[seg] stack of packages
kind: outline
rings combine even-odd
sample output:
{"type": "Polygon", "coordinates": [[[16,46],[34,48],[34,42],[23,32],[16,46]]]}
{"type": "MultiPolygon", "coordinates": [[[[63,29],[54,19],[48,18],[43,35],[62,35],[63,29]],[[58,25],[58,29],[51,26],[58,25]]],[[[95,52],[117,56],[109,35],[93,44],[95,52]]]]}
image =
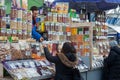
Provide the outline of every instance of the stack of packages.
{"type": "Polygon", "coordinates": [[[25,10],[20,8],[18,9],[14,7],[12,7],[11,11],[11,15],[10,28],[12,32],[11,35],[13,40],[24,39],[30,38],[31,37],[32,23],[32,12],[30,11],[25,10]]]}
{"type": "Polygon", "coordinates": [[[7,31],[6,26],[6,20],[5,16],[6,18],[5,6],[0,6],[0,41],[6,41],[7,40],[6,35],[6,29],[7,31]]]}

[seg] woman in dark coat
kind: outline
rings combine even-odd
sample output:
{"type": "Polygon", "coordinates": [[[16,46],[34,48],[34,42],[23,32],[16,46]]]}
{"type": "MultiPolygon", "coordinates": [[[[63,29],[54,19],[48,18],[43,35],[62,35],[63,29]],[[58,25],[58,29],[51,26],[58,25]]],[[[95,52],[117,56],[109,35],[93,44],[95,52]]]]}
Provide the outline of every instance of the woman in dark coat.
{"type": "MultiPolygon", "coordinates": [[[[65,44],[64,42],[62,49],[60,54],[59,52],[56,56],[52,56],[49,51],[47,47],[45,45],[44,48],[45,55],[47,59],[48,60],[51,62],[55,63],[55,66],[56,72],[54,80],[76,80],[74,79],[73,78],[73,68],[78,62],[76,55],[76,51],[72,44],[68,42],[66,42],[65,44]]],[[[78,80],[80,80],[79,78],[78,80]]]]}
{"type": "Polygon", "coordinates": [[[104,66],[103,71],[104,69],[103,76],[103,80],[120,80],[120,49],[117,44],[116,42],[111,42],[110,46],[111,46],[110,52],[108,57],[104,60],[104,66]]]}

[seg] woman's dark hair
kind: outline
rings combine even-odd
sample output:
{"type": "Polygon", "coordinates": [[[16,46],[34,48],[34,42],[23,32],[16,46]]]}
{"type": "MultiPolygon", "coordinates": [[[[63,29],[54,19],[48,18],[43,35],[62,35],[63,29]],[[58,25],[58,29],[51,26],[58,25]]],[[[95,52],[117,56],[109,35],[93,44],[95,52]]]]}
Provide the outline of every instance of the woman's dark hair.
{"type": "Polygon", "coordinates": [[[38,9],[38,7],[34,6],[33,6],[29,9],[33,12],[33,11],[37,11],[38,9]]]}
{"type": "Polygon", "coordinates": [[[63,45],[61,52],[65,54],[66,53],[76,53],[76,49],[75,48],[72,44],[73,43],[67,42],[66,41],[63,45]]]}

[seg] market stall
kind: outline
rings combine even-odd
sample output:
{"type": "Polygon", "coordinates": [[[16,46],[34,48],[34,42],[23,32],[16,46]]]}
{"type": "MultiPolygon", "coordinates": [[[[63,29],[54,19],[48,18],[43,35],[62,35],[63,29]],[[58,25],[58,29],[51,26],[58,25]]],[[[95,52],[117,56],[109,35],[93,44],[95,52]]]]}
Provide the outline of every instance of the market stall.
{"type": "Polygon", "coordinates": [[[56,5],[49,10],[46,11],[48,11],[46,15],[41,14],[37,17],[41,19],[40,23],[41,23],[38,30],[42,33],[46,33],[43,35],[46,39],[45,38],[46,41],[41,42],[41,43],[31,38],[32,24],[32,12],[28,10],[28,7],[27,0],[25,1],[23,0],[22,5],[23,6],[18,6],[16,7],[14,3],[12,4],[11,11],[8,23],[7,21],[6,14],[5,5],[0,6],[0,43],[0,59],[3,66],[8,72],[12,77],[13,79],[17,80],[26,79],[35,80],[51,78],[53,77],[55,73],[54,64],[53,64],[46,60],[43,49],[42,45],[47,43],[50,53],[51,51],[52,55],[57,55],[53,52],[57,51],[62,44],[67,41],[71,41],[75,48],[76,48],[79,61],[78,68],[83,76],[84,80],[101,80],[102,71],[103,63],[103,56],[107,56],[109,52],[109,44],[107,36],[108,31],[108,27],[105,25],[105,21],[106,17],[105,12],[100,12],[92,13],[92,18],[94,18],[95,22],[89,22],[88,19],[88,15],[83,13],[81,14],[77,14],[76,10],[72,9],[69,9],[69,3],[67,2],[57,2],[56,5]],[[9,28],[5,25],[10,24],[9,28]]]}

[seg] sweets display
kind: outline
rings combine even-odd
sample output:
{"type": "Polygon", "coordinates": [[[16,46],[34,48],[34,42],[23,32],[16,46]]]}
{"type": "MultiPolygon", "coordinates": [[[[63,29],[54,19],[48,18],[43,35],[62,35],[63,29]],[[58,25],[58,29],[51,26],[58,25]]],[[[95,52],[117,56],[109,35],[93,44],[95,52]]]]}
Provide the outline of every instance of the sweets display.
{"type": "Polygon", "coordinates": [[[6,31],[7,33],[6,24],[6,20],[5,15],[6,17],[6,13],[5,9],[6,11],[5,6],[1,6],[0,9],[0,41],[6,41],[7,40],[6,37],[6,31]]]}
{"type": "Polygon", "coordinates": [[[93,69],[98,68],[100,68],[104,66],[103,64],[104,60],[103,56],[99,56],[101,55],[97,56],[93,56],[92,61],[93,59],[92,63],[92,67],[93,69]]]}
{"type": "Polygon", "coordinates": [[[49,12],[47,15],[47,21],[51,21],[52,22],[53,21],[54,22],[67,23],[68,23],[70,18],[69,18],[68,14],[62,14],[64,13],[58,14],[60,13],[55,13],[49,12]]]}
{"type": "Polygon", "coordinates": [[[28,78],[29,79],[38,77],[42,79],[41,77],[47,76],[45,77],[50,76],[52,77],[54,75],[55,71],[53,65],[48,62],[49,61],[43,60],[45,61],[33,60],[18,60],[16,61],[9,61],[3,62],[4,66],[11,74],[11,76],[14,76],[14,78],[19,79],[28,78]]]}
{"type": "MultiPolygon", "coordinates": [[[[55,74],[55,65],[50,63],[49,61],[45,60],[32,60],[28,59],[30,60],[23,60],[11,61],[7,61],[3,62],[4,67],[8,70],[12,77],[16,79],[21,79],[25,78],[30,79],[36,79],[36,77],[40,79],[44,79],[53,77],[55,74]]],[[[85,64],[81,59],[82,58],[77,59],[79,60],[79,64],[77,66],[79,70],[80,68],[81,73],[83,71],[87,71],[88,69],[88,68],[85,64]]]]}
{"type": "Polygon", "coordinates": [[[99,54],[105,55],[109,55],[108,54],[110,50],[109,49],[109,42],[107,36],[106,38],[108,31],[108,30],[107,26],[103,25],[100,25],[96,24],[96,25],[93,29],[93,35],[94,33],[93,38],[95,44],[93,45],[99,49],[99,54]]]}
{"type": "Polygon", "coordinates": [[[12,8],[11,11],[11,15],[10,28],[12,31],[12,37],[17,37],[19,39],[24,39],[31,38],[32,23],[32,12],[30,11],[25,10],[20,8],[16,9],[17,8],[12,8]]]}

